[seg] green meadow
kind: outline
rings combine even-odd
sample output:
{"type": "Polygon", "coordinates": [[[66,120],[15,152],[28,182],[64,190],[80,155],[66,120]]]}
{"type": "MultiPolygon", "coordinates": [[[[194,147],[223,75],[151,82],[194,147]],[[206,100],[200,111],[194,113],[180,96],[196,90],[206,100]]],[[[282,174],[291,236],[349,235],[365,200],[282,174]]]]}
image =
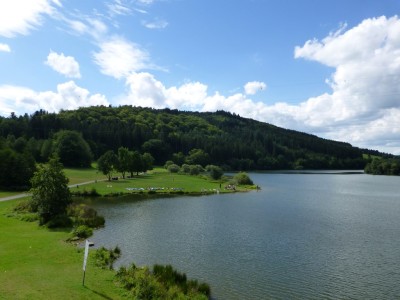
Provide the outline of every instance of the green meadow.
{"type": "MultiPolygon", "coordinates": [[[[170,173],[166,170],[162,168],[157,168],[144,174],[136,175],[132,178],[128,178],[108,181],[104,175],[99,175],[95,169],[86,169],[82,170],[70,169],[65,169],[66,176],[70,178],[71,192],[88,192],[94,189],[101,195],[114,194],[118,194],[122,193],[127,194],[131,193],[138,194],[145,193],[170,194],[206,194],[219,192],[224,193],[233,191],[225,189],[228,184],[228,179],[217,181],[210,180],[207,176],[193,176],[175,173],[170,173]],[[80,186],[78,179],[82,182],[94,181],[94,182],[80,186]]],[[[236,191],[244,191],[255,188],[249,186],[239,186],[236,191]]],[[[121,174],[114,174],[116,176],[121,174]]]]}
{"type": "Polygon", "coordinates": [[[83,260],[83,250],[65,241],[69,235],[69,231],[54,231],[38,226],[37,222],[25,222],[11,216],[12,209],[20,200],[0,202],[0,226],[1,230],[0,239],[0,299],[123,299],[125,291],[114,284],[113,279],[114,273],[108,270],[104,270],[94,266],[93,259],[89,257],[86,274],[85,286],[82,285],[83,272],[82,268],[83,260]]]}

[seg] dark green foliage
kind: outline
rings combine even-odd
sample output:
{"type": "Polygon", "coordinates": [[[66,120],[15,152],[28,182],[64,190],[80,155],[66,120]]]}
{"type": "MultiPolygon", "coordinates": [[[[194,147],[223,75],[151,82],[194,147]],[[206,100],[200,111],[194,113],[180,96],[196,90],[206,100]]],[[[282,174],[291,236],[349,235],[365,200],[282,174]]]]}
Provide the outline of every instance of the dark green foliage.
{"type": "Polygon", "coordinates": [[[8,190],[27,190],[30,186],[30,180],[36,170],[35,161],[32,156],[32,155],[27,152],[20,153],[8,147],[0,150],[0,188],[8,190]]]}
{"type": "Polygon", "coordinates": [[[89,227],[86,225],[80,225],[74,229],[72,233],[72,235],[80,238],[87,238],[93,235],[93,229],[89,227]]]}
{"type": "Polygon", "coordinates": [[[68,179],[63,172],[63,165],[59,162],[58,158],[52,158],[48,164],[39,166],[38,170],[34,175],[31,181],[32,187],[30,191],[32,194],[31,203],[31,207],[35,209],[39,214],[41,225],[45,224],[58,215],[62,215],[66,214],[66,208],[71,202],[71,195],[68,186],[68,179]]]}
{"type": "Polygon", "coordinates": [[[93,228],[97,228],[105,225],[105,220],[103,216],[98,216],[97,211],[87,205],[82,203],[83,204],[72,203],[74,204],[69,205],[67,209],[67,213],[72,219],[75,225],[86,225],[93,228]]]}
{"type": "Polygon", "coordinates": [[[98,248],[95,252],[95,263],[98,267],[105,268],[113,269],[113,265],[116,260],[120,257],[121,253],[121,252],[118,246],[112,250],[107,249],[104,247],[98,248]]]}
{"type": "Polygon", "coordinates": [[[109,150],[101,156],[98,160],[98,168],[103,174],[107,176],[109,181],[111,181],[112,175],[113,173],[116,169],[119,163],[118,158],[112,150],[109,150]]]}
{"type": "Polygon", "coordinates": [[[209,172],[210,177],[215,180],[221,179],[222,175],[223,175],[223,171],[219,166],[211,165],[207,165],[206,167],[206,171],[209,172]]]}
{"type": "Polygon", "coordinates": [[[75,131],[66,130],[62,130],[55,134],[54,139],[53,152],[59,157],[61,162],[64,166],[71,167],[89,167],[91,163],[92,158],[92,154],[90,148],[88,144],[83,138],[81,134],[75,131]]]}
{"type": "Polygon", "coordinates": [[[129,268],[121,267],[116,274],[117,281],[125,288],[130,291],[131,295],[135,299],[209,299],[211,294],[209,285],[205,283],[200,284],[195,280],[187,280],[186,275],[178,272],[169,265],[165,266],[159,265],[155,265],[152,273],[147,267],[143,268],[137,268],[133,263],[129,268]]]}
{"type": "Polygon", "coordinates": [[[180,171],[180,167],[178,165],[174,164],[170,164],[167,169],[168,169],[169,172],[174,173],[178,173],[180,171]]]}
{"type": "Polygon", "coordinates": [[[51,220],[47,222],[46,225],[49,228],[67,228],[72,227],[73,223],[70,217],[66,214],[59,214],[50,219],[51,220]]]}
{"type": "Polygon", "coordinates": [[[235,177],[234,175],[233,179],[238,185],[253,185],[253,181],[250,178],[247,173],[243,172],[239,172],[241,173],[235,174],[235,177]]]}
{"type": "Polygon", "coordinates": [[[96,197],[100,196],[100,195],[95,188],[93,188],[90,190],[89,191],[84,188],[81,190],[76,190],[70,193],[74,196],[89,197],[96,197]]]}
{"type": "Polygon", "coordinates": [[[128,170],[129,172],[129,151],[128,149],[124,147],[120,147],[118,150],[118,158],[117,171],[121,172],[123,178],[125,179],[125,174],[128,170]]]}
{"type": "Polygon", "coordinates": [[[364,171],[369,174],[378,175],[400,175],[400,158],[376,158],[371,161],[371,162],[367,164],[364,171]]]}
{"type": "Polygon", "coordinates": [[[37,160],[46,159],[56,145],[56,133],[62,130],[79,132],[90,146],[96,160],[108,150],[116,151],[121,147],[134,151],[147,152],[151,154],[156,165],[163,165],[166,160],[173,160],[178,166],[184,163],[205,165],[209,164],[225,166],[235,170],[301,169],[357,169],[364,168],[366,162],[362,157],[362,152],[378,155],[383,155],[372,150],[354,148],[350,144],[319,138],[309,134],[284,129],[268,124],[241,117],[237,115],[222,111],[211,113],[188,112],[166,109],[159,110],[148,108],[126,106],[114,107],[99,106],[80,108],[76,110],[62,111],[58,114],[39,111],[30,116],[26,115],[18,117],[14,115],[7,118],[0,117],[0,136],[4,139],[6,144],[15,144],[15,149],[29,148],[37,160]]]}

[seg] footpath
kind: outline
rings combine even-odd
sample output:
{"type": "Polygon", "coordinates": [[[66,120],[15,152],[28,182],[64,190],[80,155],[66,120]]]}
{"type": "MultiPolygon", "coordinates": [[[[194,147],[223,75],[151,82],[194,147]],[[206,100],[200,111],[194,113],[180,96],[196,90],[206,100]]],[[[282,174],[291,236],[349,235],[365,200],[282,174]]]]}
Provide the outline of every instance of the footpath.
{"type": "MultiPolygon", "coordinates": [[[[31,196],[33,194],[27,193],[21,193],[16,195],[5,197],[0,198],[0,202],[5,201],[7,201],[22,198],[31,196]]],[[[89,182],[85,182],[76,184],[69,185],[70,189],[72,187],[78,186],[77,185],[81,186],[82,185],[94,183],[96,181],[87,181],[89,182]]]]}

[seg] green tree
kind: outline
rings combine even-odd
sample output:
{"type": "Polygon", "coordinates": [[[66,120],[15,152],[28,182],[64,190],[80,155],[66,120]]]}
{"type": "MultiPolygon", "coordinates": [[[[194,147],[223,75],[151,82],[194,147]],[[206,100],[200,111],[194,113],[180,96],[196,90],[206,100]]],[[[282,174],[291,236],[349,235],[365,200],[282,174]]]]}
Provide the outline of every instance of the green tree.
{"type": "Polygon", "coordinates": [[[138,176],[138,174],[142,169],[142,157],[138,151],[131,151],[129,152],[128,161],[128,171],[130,172],[131,176],[132,178],[134,173],[136,172],[138,176]]]}
{"type": "Polygon", "coordinates": [[[81,134],[75,131],[65,130],[58,132],[55,136],[54,148],[53,149],[56,154],[60,157],[60,161],[66,166],[71,167],[89,167],[91,163],[92,158],[92,154],[90,148],[88,144],[83,138],[81,134]]]}
{"type": "Polygon", "coordinates": [[[204,150],[200,149],[193,149],[189,151],[189,154],[187,158],[186,157],[186,162],[189,164],[198,164],[202,166],[206,166],[209,162],[210,160],[209,156],[204,150]]]}
{"type": "Polygon", "coordinates": [[[253,183],[253,182],[250,178],[248,174],[244,172],[239,172],[241,173],[236,174],[233,179],[237,182],[238,185],[252,185],[253,183]]]}
{"type": "Polygon", "coordinates": [[[129,151],[128,149],[124,147],[120,147],[118,150],[118,160],[117,171],[119,171],[122,175],[122,176],[125,180],[125,174],[129,169],[129,151]]]}
{"type": "Polygon", "coordinates": [[[214,165],[207,165],[206,167],[206,171],[208,171],[211,178],[215,180],[217,180],[221,178],[223,174],[223,170],[219,167],[214,165]]]}
{"type": "Polygon", "coordinates": [[[146,152],[141,156],[142,160],[142,171],[145,172],[149,170],[152,170],[153,166],[153,164],[155,160],[151,154],[146,152]]]}
{"type": "Polygon", "coordinates": [[[35,161],[30,153],[26,151],[23,153],[19,153],[9,148],[5,148],[0,150],[0,187],[8,190],[21,189],[27,189],[30,185],[30,180],[36,170],[35,161]]]}
{"type": "Polygon", "coordinates": [[[30,192],[32,193],[32,206],[38,212],[41,226],[42,225],[47,223],[54,218],[61,215],[65,215],[67,206],[71,203],[71,195],[68,186],[68,180],[63,171],[63,165],[60,163],[58,158],[52,158],[47,164],[41,165],[35,173],[31,180],[32,187],[30,192]]]}
{"type": "Polygon", "coordinates": [[[111,181],[113,171],[115,170],[118,165],[118,158],[112,150],[109,150],[101,156],[98,160],[98,168],[103,174],[107,176],[109,181],[111,181]]]}

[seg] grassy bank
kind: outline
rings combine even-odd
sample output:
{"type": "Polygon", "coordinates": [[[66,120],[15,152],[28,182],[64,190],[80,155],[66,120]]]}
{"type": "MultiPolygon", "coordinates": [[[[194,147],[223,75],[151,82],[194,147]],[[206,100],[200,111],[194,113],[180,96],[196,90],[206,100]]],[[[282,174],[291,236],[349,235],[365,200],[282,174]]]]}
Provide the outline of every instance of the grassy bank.
{"type": "MultiPolygon", "coordinates": [[[[71,192],[79,192],[90,191],[94,188],[100,195],[124,193],[149,193],[168,194],[204,194],[220,192],[225,194],[234,190],[224,188],[228,185],[228,181],[215,181],[211,180],[205,176],[193,176],[182,174],[170,173],[162,168],[157,168],[144,174],[130,178],[108,181],[104,181],[105,175],[99,176],[93,168],[91,172],[87,170],[77,170],[65,169],[65,173],[70,179],[73,184],[72,178],[79,178],[84,182],[98,180],[92,183],[79,186],[78,182],[76,186],[71,187],[71,192]],[[77,172],[81,172],[80,178],[77,172]]],[[[255,188],[251,186],[238,186],[235,191],[245,191],[255,188]]]]}
{"type": "Polygon", "coordinates": [[[114,273],[108,270],[99,269],[93,265],[93,259],[89,258],[85,286],[82,286],[82,272],[83,251],[64,241],[69,236],[67,231],[49,231],[48,229],[39,227],[37,223],[24,222],[12,217],[7,216],[19,200],[0,202],[0,226],[1,230],[0,239],[0,299],[124,299],[125,291],[117,287],[113,282],[114,273]]]}

